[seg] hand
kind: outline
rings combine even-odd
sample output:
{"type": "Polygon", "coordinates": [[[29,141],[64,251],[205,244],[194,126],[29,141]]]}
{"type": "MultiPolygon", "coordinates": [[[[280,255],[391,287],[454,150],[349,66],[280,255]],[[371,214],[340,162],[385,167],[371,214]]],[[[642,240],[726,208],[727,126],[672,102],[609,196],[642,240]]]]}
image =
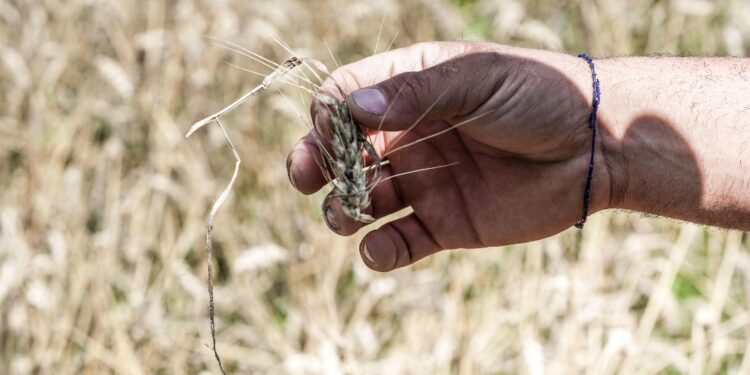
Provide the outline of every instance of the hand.
{"type": "MultiPolygon", "coordinates": [[[[591,104],[591,72],[584,61],[574,56],[550,52],[512,48],[486,43],[462,42],[439,42],[421,44],[376,55],[342,67],[331,74],[321,90],[341,98],[344,90],[353,118],[373,136],[375,149],[391,163],[382,168],[383,177],[439,166],[447,167],[408,174],[381,182],[372,192],[372,203],[367,212],[377,219],[408,207],[414,212],[385,224],[364,236],[359,249],[367,266],[379,271],[387,271],[404,266],[444,249],[489,247],[531,241],[550,236],[573,226],[582,216],[583,193],[591,146],[591,129],[587,127],[591,104]],[[442,131],[446,132],[391,153],[387,152],[442,131]]],[[[297,189],[307,194],[317,191],[326,183],[316,161],[320,155],[312,135],[308,134],[293,149],[287,162],[290,179],[297,189]]],[[[610,205],[610,175],[600,147],[597,152],[591,206],[592,213],[610,205]]],[[[329,227],[338,234],[351,235],[364,225],[343,214],[338,198],[329,195],[324,204],[324,214],[329,227]]],[[[317,106],[310,110],[322,135],[330,125],[317,106]]]]}

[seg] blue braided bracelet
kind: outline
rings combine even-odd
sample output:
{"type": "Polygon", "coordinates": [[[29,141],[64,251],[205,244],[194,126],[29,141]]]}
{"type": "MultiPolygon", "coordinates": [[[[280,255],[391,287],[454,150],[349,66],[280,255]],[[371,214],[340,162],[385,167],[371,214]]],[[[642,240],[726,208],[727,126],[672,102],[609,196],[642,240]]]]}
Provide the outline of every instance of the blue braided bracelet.
{"type": "Polygon", "coordinates": [[[587,219],[589,211],[589,207],[591,192],[591,187],[595,162],[595,151],[597,131],[597,114],[600,101],[600,86],[593,59],[587,53],[580,53],[577,57],[584,59],[588,64],[592,73],[593,85],[593,89],[592,110],[589,117],[589,128],[592,129],[592,141],[589,168],[588,168],[583,199],[583,213],[582,217],[575,225],[576,228],[582,229],[587,219]]]}

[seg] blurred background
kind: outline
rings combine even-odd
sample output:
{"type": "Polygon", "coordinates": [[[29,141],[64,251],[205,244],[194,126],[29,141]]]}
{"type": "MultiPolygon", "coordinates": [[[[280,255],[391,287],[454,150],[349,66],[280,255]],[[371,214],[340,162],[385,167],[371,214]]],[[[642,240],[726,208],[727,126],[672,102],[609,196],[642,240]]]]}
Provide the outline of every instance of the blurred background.
{"type": "MultiPolygon", "coordinates": [[[[223,107],[262,79],[230,64],[268,73],[267,68],[214,43],[209,37],[231,42],[279,62],[290,56],[269,36],[274,32],[300,53],[334,66],[325,43],[340,62],[349,62],[373,53],[382,23],[380,50],[436,39],[477,39],[577,53],[585,50],[598,57],[636,54],[745,55],[750,51],[750,3],[746,0],[386,0],[372,1],[236,0],[104,1],[91,0],[0,0],[0,374],[182,374],[219,373],[211,352],[207,315],[205,221],[211,204],[231,176],[234,160],[217,127],[210,126],[187,140],[182,137],[191,123],[223,107]]],[[[332,236],[318,214],[323,194],[305,197],[293,192],[285,172],[286,152],[306,128],[279,91],[270,90],[230,114],[224,121],[243,159],[237,185],[215,220],[217,342],[227,370],[236,373],[307,374],[607,374],[750,373],[750,241],[748,235],[622,212],[594,215],[584,231],[570,230],[543,241],[502,248],[443,253],[396,272],[381,275],[365,269],[356,250],[358,239],[332,236]]],[[[299,89],[276,85],[291,98],[300,98],[299,89]]]]}

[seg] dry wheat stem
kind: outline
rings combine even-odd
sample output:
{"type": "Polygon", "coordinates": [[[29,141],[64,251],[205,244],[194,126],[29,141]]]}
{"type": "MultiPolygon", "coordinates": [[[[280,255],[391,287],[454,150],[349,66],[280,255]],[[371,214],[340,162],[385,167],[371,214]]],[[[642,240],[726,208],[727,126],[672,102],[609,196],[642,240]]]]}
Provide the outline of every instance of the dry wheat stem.
{"type": "MultiPolygon", "coordinates": [[[[312,95],[316,95],[316,92],[300,84],[295,81],[285,77],[279,79],[279,81],[283,83],[288,84],[296,88],[306,92],[312,95]]],[[[230,62],[226,62],[229,66],[258,76],[265,77],[268,75],[266,74],[252,70],[248,68],[237,65],[230,62]]]]}
{"type": "Polygon", "coordinates": [[[214,119],[221,130],[231,149],[236,161],[232,177],[222,193],[215,202],[212,207],[208,217],[206,236],[207,262],[207,285],[209,297],[209,315],[212,343],[211,349],[222,373],[225,374],[218,351],[216,347],[215,318],[214,292],[213,287],[213,278],[212,261],[213,257],[212,246],[212,235],[214,218],[217,211],[223,204],[230,192],[237,178],[241,161],[238,153],[219,118],[214,119]]]}
{"type": "Polygon", "coordinates": [[[292,69],[302,64],[302,60],[296,57],[292,57],[286,61],[264,79],[262,83],[252,90],[248,92],[223,109],[193,124],[186,134],[186,138],[202,127],[231,111],[250,98],[263,91],[269,87],[274,81],[280,78],[292,69]]]}
{"type": "Polygon", "coordinates": [[[238,152],[221,121],[221,117],[252,97],[266,89],[277,80],[283,80],[284,76],[298,66],[303,64],[303,59],[292,57],[281,64],[270,74],[263,79],[262,83],[223,109],[193,124],[186,134],[186,138],[207,124],[214,122],[218,125],[232,152],[235,159],[235,165],[231,179],[212,206],[208,216],[206,234],[207,264],[207,286],[209,298],[209,317],[212,342],[211,349],[222,373],[226,375],[216,345],[215,313],[212,258],[213,260],[212,236],[214,219],[218,210],[226,200],[233,187],[238,175],[241,159],[238,152]]]}

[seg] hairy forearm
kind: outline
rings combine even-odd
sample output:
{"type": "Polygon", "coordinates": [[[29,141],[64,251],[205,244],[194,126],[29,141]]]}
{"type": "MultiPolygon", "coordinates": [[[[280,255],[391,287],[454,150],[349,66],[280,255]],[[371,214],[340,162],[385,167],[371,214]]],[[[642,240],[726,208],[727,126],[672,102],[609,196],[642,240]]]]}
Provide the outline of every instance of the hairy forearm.
{"type": "Polygon", "coordinates": [[[750,59],[728,58],[644,58],[603,59],[599,64],[603,95],[602,104],[603,152],[608,164],[612,183],[611,206],[645,212],[711,225],[750,230],[750,59]]]}

